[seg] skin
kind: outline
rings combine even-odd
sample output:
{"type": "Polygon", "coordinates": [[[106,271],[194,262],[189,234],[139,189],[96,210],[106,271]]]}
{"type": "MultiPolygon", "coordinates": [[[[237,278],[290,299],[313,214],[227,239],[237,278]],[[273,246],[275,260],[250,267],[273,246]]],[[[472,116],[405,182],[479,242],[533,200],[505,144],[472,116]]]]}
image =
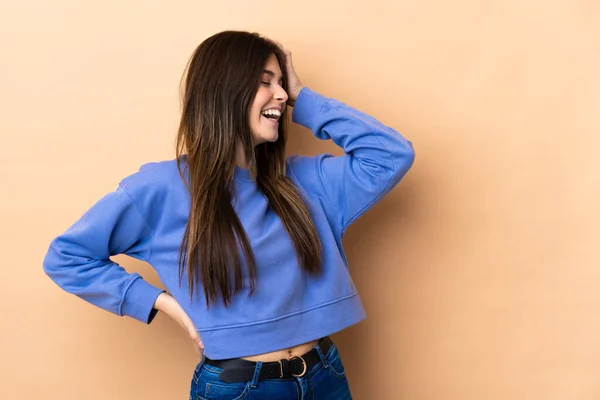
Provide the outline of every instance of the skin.
{"type": "MultiPolygon", "coordinates": [[[[285,56],[285,67],[288,77],[287,88],[281,87],[281,69],[276,57],[273,53],[266,62],[264,70],[271,72],[262,74],[260,85],[251,107],[249,115],[249,122],[254,145],[266,142],[275,142],[278,137],[278,123],[263,116],[262,111],[269,108],[278,107],[283,111],[286,106],[293,106],[303,86],[293,67],[291,52],[283,47],[279,42],[269,39],[279,47],[285,56]]],[[[201,359],[204,346],[196,328],[191,320],[176,300],[167,293],[161,293],[155,301],[154,308],[164,313],[181,326],[188,334],[193,344],[198,360],[201,359]]],[[[269,353],[242,357],[247,360],[269,362],[301,355],[311,350],[318,341],[313,341],[289,348],[269,353]]],[[[247,165],[242,150],[238,148],[236,164],[242,167],[247,165]]]]}
{"type": "MultiPolygon", "coordinates": [[[[254,146],[266,142],[275,142],[278,138],[278,130],[279,122],[268,118],[261,114],[266,109],[277,108],[282,114],[285,109],[286,105],[293,106],[297,97],[303,86],[296,73],[293,67],[291,56],[291,52],[283,48],[281,44],[270,39],[280,47],[286,57],[286,67],[288,78],[288,84],[286,89],[281,86],[282,74],[278,60],[272,53],[266,62],[259,87],[252,104],[249,115],[249,121],[250,129],[254,146]]],[[[237,150],[238,157],[235,163],[241,167],[246,167],[246,163],[241,146],[237,150]]]]}
{"type": "Polygon", "coordinates": [[[277,140],[279,122],[268,118],[262,115],[262,111],[271,108],[276,108],[283,112],[289,97],[285,90],[281,85],[282,75],[278,61],[274,54],[271,54],[266,63],[264,69],[259,87],[252,104],[249,117],[249,123],[254,145],[266,142],[273,142],[277,140]]]}

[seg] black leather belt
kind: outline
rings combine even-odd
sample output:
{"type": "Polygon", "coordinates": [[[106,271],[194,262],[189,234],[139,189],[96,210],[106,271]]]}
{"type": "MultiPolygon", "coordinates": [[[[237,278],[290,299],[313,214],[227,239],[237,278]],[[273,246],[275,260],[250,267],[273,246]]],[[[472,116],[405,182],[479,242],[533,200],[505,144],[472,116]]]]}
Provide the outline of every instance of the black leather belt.
{"type": "MultiPolygon", "coordinates": [[[[293,356],[289,359],[284,359],[274,362],[266,362],[262,364],[258,379],[286,379],[304,376],[311,367],[322,361],[315,347],[309,351],[301,356],[293,356]]],[[[227,383],[236,382],[251,381],[254,375],[257,362],[251,361],[239,358],[220,360],[213,360],[206,357],[205,364],[217,367],[224,370],[219,374],[219,379],[227,383]]],[[[327,354],[333,343],[329,337],[324,337],[319,341],[318,345],[323,355],[327,354]]]]}

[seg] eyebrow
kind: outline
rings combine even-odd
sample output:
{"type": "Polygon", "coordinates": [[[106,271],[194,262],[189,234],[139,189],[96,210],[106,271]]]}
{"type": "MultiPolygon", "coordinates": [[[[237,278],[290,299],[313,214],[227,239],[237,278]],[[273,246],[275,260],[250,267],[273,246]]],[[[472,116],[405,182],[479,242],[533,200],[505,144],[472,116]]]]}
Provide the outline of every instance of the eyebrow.
{"type": "MultiPolygon", "coordinates": [[[[271,77],[275,77],[275,73],[273,71],[267,70],[263,70],[263,73],[265,73],[271,76],[271,77]]],[[[280,82],[282,81],[282,77],[281,76],[279,80],[280,82]]]]}

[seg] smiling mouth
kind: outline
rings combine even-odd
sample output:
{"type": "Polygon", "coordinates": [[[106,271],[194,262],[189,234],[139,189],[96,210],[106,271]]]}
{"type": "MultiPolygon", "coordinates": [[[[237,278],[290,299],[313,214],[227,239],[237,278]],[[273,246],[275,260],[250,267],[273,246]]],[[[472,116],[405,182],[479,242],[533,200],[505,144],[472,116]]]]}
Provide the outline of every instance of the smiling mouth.
{"type": "Polygon", "coordinates": [[[264,118],[268,120],[268,122],[274,123],[275,124],[279,124],[278,119],[274,118],[271,118],[263,116],[264,118]]]}
{"type": "Polygon", "coordinates": [[[281,110],[275,109],[266,109],[268,110],[263,110],[261,113],[262,116],[272,121],[277,122],[280,118],[282,114],[281,110]]]}

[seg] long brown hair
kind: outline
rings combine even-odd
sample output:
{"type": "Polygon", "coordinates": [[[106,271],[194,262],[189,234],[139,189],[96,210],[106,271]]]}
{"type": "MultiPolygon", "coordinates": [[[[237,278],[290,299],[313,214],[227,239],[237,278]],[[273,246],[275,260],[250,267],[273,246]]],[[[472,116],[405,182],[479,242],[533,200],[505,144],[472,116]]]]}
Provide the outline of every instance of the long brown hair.
{"type": "Polygon", "coordinates": [[[191,299],[199,282],[203,286],[207,307],[220,296],[226,307],[243,286],[243,278],[239,246],[243,251],[250,283],[250,295],[254,292],[257,271],[254,255],[244,229],[231,203],[234,193],[233,178],[235,171],[237,146],[241,145],[251,172],[275,213],[279,216],[293,243],[301,267],[311,275],[321,272],[321,243],[306,204],[299,189],[286,175],[285,154],[286,132],[286,111],[280,118],[278,141],[253,145],[249,122],[249,111],[259,86],[262,73],[269,56],[275,53],[284,74],[282,87],[286,87],[285,57],[274,43],[254,33],[234,31],[226,31],[211,36],[199,45],[190,59],[182,78],[181,90],[182,112],[176,143],[177,167],[191,197],[190,213],[179,252],[179,273],[180,283],[187,265],[188,286],[191,299]],[[185,180],[184,168],[188,171],[189,183],[185,180]]]}

